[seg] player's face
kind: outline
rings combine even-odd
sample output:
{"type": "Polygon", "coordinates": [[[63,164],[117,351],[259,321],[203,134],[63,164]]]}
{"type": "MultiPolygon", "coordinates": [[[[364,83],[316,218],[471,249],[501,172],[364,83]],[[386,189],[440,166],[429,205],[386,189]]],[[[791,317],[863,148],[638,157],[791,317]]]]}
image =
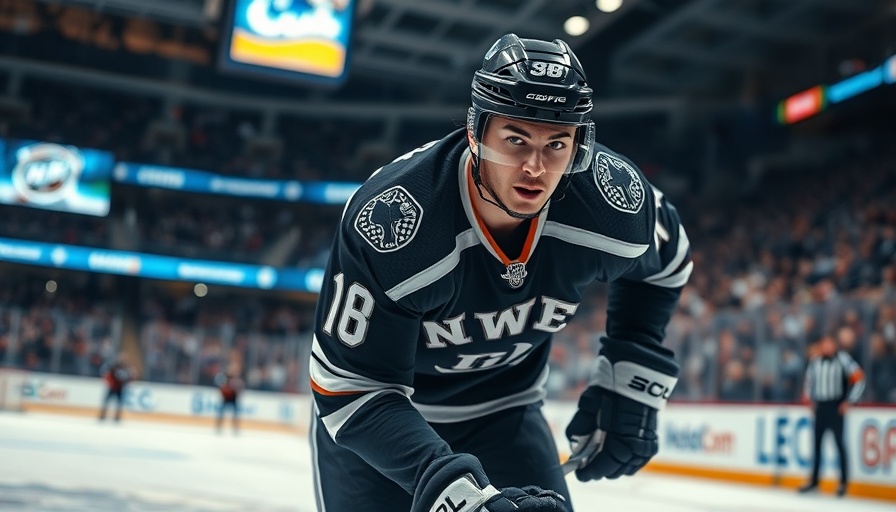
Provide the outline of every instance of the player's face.
{"type": "Polygon", "coordinates": [[[567,169],[574,154],[576,126],[532,122],[495,116],[488,121],[479,149],[481,153],[481,174],[484,188],[510,210],[523,214],[537,213],[551,196],[567,169]]]}

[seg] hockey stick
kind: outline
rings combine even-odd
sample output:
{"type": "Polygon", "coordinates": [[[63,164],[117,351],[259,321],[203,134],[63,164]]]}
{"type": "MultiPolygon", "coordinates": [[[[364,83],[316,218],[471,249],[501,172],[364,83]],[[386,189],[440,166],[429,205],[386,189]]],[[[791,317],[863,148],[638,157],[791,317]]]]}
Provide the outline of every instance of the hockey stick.
{"type": "Polygon", "coordinates": [[[565,462],[561,465],[562,470],[564,475],[567,475],[574,471],[578,469],[582,462],[584,462],[585,457],[581,453],[575,457],[571,457],[565,462]]]}
{"type": "Polygon", "coordinates": [[[594,435],[593,443],[595,446],[593,450],[584,449],[580,452],[569,457],[561,466],[564,476],[580,468],[588,462],[598,453],[602,450],[606,432],[602,430],[597,430],[594,435]]]}

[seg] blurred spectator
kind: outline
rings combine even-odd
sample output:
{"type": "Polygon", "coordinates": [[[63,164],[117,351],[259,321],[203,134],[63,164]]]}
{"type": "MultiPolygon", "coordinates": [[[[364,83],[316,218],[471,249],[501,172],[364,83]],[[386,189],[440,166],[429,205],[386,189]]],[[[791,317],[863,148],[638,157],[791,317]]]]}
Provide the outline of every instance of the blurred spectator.
{"type": "Polygon", "coordinates": [[[722,401],[752,401],[755,397],[753,380],[749,375],[744,363],[736,358],[728,361],[724,368],[724,376],[719,397],[722,401]]]}
{"type": "Polygon", "coordinates": [[[84,215],[79,215],[38,209],[20,206],[9,206],[0,204],[0,236],[28,240],[99,247],[109,247],[110,243],[108,236],[107,223],[106,219],[84,215]]]}
{"type": "Polygon", "coordinates": [[[896,403],[896,345],[887,342],[882,334],[875,332],[870,336],[870,346],[871,360],[868,373],[869,377],[869,383],[868,392],[870,401],[878,403],[896,403]]]}
{"type": "Polygon", "coordinates": [[[802,388],[803,369],[805,363],[799,352],[795,349],[791,347],[787,347],[782,351],[782,356],[780,380],[777,387],[771,394],[772,400],[779,400],[783,401],[794,402],[798,400],[800,396],[802,388]]]}

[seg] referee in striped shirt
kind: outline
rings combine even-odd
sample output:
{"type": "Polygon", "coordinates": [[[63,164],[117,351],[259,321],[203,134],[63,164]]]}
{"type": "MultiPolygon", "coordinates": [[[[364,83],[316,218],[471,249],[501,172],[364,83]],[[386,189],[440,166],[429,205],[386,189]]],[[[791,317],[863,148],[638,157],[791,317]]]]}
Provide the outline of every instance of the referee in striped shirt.
{"type": "Polygon", "coordinates": [[[826,431],[830,430],[834,435],[839,454],[840,474],[840,484],[836,491],[838,496],[844,496],[848,482],[848,461],[844,441],[844,419],[847,406],[856,402],[864,389],[864,374],[854,359],[845,351],[839,349],[832,335],[825,335],[818,341],[818,354],[811,358],[807,369],[804,388],[804,398],[813,404],[815,416],[814,435],[813,468],[810,481],[799,489],[801,493],[812,491],[818,487],[822,440],[826,431]]]}

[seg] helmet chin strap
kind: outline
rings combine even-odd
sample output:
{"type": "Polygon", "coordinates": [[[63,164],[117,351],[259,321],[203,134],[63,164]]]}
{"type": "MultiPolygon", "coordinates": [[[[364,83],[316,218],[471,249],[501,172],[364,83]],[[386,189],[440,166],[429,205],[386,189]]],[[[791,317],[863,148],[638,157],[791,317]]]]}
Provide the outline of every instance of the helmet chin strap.
{"type": "Polygon", "coordinates": [[[472,162],[472,173],[475,186],[480,197],[485,201],[498,207],[511,217],[523,220],[532,219],[538,217],[548,204],[547,200],[538,211],[530,214],[526,214],[514,211],[507,207],[499,197],[492,187],[482,182],[481,169],[480,165],[481,161],[480,155],[482,151],[481,142],[477,141],[477,153],[471,154],[472,162]],[[485,197],[482,190],[484,188],[494,200],[485,197]]]}

